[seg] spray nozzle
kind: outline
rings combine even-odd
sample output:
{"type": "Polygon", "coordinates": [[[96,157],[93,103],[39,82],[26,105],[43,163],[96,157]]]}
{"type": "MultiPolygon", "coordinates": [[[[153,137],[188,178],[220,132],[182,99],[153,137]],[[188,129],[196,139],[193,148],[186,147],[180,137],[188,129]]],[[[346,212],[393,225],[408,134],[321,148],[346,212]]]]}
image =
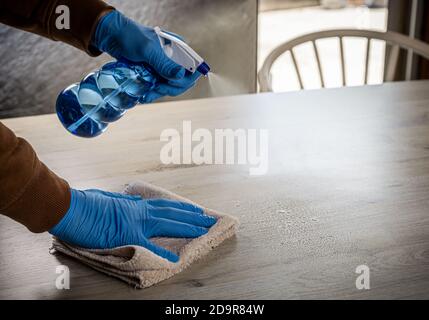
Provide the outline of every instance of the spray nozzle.
{"type": "Polygon", "coordinates": [[[210,70],[210,66],[205,62],[203,58],[196,53],[191,47],[182,40],[176,36],[170,33],[163,31],[159,27],[155,27],[154,30],[158,36],[161,46],[168,57],[175,62],[183,67],[190,72],[195,73],[193,72],[198,71],[205,76],[207,76],[210,70]]]}

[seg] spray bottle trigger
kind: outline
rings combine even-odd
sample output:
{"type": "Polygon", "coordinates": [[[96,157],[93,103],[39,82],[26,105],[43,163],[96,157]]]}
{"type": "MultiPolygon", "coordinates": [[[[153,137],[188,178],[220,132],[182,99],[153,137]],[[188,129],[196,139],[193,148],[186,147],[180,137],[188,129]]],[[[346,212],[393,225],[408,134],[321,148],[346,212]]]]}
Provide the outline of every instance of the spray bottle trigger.
{"type": "Polygon", "coordinates": [[[175,62],[183,67],[190,72],[193,73],[197,70],[198,66],[204,62],[204,61],[193,49],[177,36],[173,34],[163,31],[159,27],[155,27],[154,30],[158,36],[161,46],[168,57],[175,62]],[[169,45],[168,43],[164,40],[169,40],[169,45]]]}

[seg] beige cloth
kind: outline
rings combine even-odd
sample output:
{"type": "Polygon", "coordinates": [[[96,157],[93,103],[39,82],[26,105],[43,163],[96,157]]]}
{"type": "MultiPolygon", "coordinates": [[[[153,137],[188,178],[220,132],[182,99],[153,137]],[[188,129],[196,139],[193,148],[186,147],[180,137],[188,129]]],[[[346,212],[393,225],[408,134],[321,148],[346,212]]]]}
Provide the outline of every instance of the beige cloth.
{"type": "MultiPolygon", "coordinates": [[[[109,249],[86,249],[73,246],[53,237],[53,249],[75,258],[97,270],[107,274],[121,279],[139,288],[146,288],[171,277],[183,270],[198,259],[204,256],[221,243],[235,234],[239,220],[229,215],[205,208],[205,213],[217,217],[218,221],[210,229],[208,233],[195,239],[171,238],[160,237],[150,239],[155,243],[179,255],[180,259],[177,263],[173,263],[155,254],[143,247],[137,246],[126,246],[109,249]]],[[[123,193],[130,194],[139,194],[144,198],[164,198],[188,202],[192,201],[160,188],[147,183],[137,182],[127,186],[123,193]]]]}

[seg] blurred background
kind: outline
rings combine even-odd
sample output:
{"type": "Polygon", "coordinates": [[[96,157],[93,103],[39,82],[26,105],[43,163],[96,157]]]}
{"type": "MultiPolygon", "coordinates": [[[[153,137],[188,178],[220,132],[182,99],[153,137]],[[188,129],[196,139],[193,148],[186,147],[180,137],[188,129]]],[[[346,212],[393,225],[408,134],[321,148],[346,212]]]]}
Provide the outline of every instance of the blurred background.
{"type": "MultiPolygon", "coordinates": [[[[268,54],[279,45],[299,36],[329,29],[350,29],[382,31],[395,31],[414,38],[429,42],[429,1],[413,0],[407,1],[397,0],[261,0],[259,4],[258,53],[258,69],[260,69],[268,54]]],[[[362,85],[364,81],[365,53],[367,42],[366,38],[344,38],[344,47],[345,73],[347,86],[362,85]]],[[[317,41],[323,72],[325,87],[338,87],[342,85],[338,39],[329,38],[317,41]]],[[[291,91],[299,89],[299,84],[290,53],[288,52],[278,58],[273,65],[271,70],[273,91],[291,91]]],[[[320,88],[320,80],[317,71],[316,61],[311,43],[306,43],[294,48],[294,52],[305,89],[313,89],[320,88]]],[[[381,84],[384,80],[386,65],[386,59],[389,55],[389,49],[384,41],[378,40],[372,40],[368,71],[368,84],[381,84]]],[[[408,71],[407,66],[408,52],[402,50],[399,55],[394,80],[407,80],[428,78],[428,70],[427,61],[416,56],[411,53],[411,62],[408,71]]]]}
{"type": "MultiPolygon", "coordinates": [[[[387,1],[374,1],[370,3],[366,1],[290,1],[266,0],[261,2],[259,19],[258,70],[267,56],[272,50],[282,43],[302,35],[323,30],[334,29],[362,29],[382,31],[387,31],[388,14],[387,1]]],[[[344,47],[345,63],[347,70],[346,74],[349,85],[358,85],[362,83],[361,79],[363,75],[366,39],[360,38],[345,40],[344,47]]],[[[341,87],[340,59],[337,39],[323,39],[318,42],[325,78],[326,87],[341,87]]],[[[290,53],[285,53],[275,63],[271,71],[272,75],[273,91],[288,91],[297,90],[299,83],[291,59],[290,53]]],[[[308,43],[295,47],[295,53],[306,89],[315,89],[320,87],[318,74],[313,71],[317,68],[312,49],[308,43]]],[[[374,44],[371,57],[372,63],[369,74],[369,84],[382,83],[385,58],[385,42],[379,41],[374,44]]]]}
{"type": "MultiPolygon", "coordinates": [[[[186,99],[258,92],[257,73],[269,53],[279,45],[301,35],[329,29],[350,29],[384,31],[395,31],[429,43],[429,0],[277,0],[147,0],[143,2],[138,0],[109,0],[111,4],[132,18],[144,24],[153,26],[157,25],[182,35],[211,65],[216,77],[199,81],[197,88],[176,99],[186,99]]],[[[62,89],[75,82],[79,82],[85,75],[111,59],[106,55],[92,58],[72,47],[5,26],[0,24],[0,118],[49,113],[54,112],[56,96],[62,89]]],[[[344,55],[346,70],[347,85],[361,85],[365,63],[365,39],[351,38],[344,41],[344,55]]],[[[342,86],[338,45],[331,39],[322,39],[318,43],[326,88],[342,86]]],[[[276,60],[271,69],[273,92],[300,90],[298,79],[289,53],[285,53],[276,60]]],[[[429,66],[426,60],[420,58],[405,50],[401,50],[393,80],[405,80],[429,78],[429,66]]],[[[315,71],[314,52],[305,44],[295,48],[295,55],[305,89],[320,88],[320,77],[315,71]]],[[[383,82],[389,50],[383,41],[374,41],[371,48],[368,84],[378,84],[383,82]]]]}

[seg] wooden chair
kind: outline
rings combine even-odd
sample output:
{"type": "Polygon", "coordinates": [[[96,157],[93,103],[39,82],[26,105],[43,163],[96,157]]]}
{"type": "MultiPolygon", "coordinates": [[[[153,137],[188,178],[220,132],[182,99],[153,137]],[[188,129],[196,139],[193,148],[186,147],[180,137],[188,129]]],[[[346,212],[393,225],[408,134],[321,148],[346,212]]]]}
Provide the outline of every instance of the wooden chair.
{"type": "Polygon", "coordinates": [[[371,46],[371,40],[374,39],[385,41],[391,48],[385,69],[384,76],[384,81],[393,81],[397,67],[400,49],[410,50],[415,54],[419,55],[429,60],[429,45],[423,42],[395,32],[382,32],[366,30],[350,29],[342,29],[340,30],[330,30],[312,33],[301,36],[282,44],[273,50],[264,61],[263,65],[258,74],[258,79],[261,92],[268,92],[272,91],[271,75],[270,71],[275,60],[280,56],[288,51],[290,52],[295,71],[296,71],[300,89],[304,89],[303,82],[294,52],[293,48],[304,43],[311,42],[315,55],[321,85],[323,89],[325,86],[320,57],[317,45],[317,40],[327,38],[338,38],[339,42],[341,66],[342,85],[346,87],[346,75],[344,57],[344,37],[350,37],[367,38],[366,48],[364,84],[368,84],[368,69],[371,46]]]}

